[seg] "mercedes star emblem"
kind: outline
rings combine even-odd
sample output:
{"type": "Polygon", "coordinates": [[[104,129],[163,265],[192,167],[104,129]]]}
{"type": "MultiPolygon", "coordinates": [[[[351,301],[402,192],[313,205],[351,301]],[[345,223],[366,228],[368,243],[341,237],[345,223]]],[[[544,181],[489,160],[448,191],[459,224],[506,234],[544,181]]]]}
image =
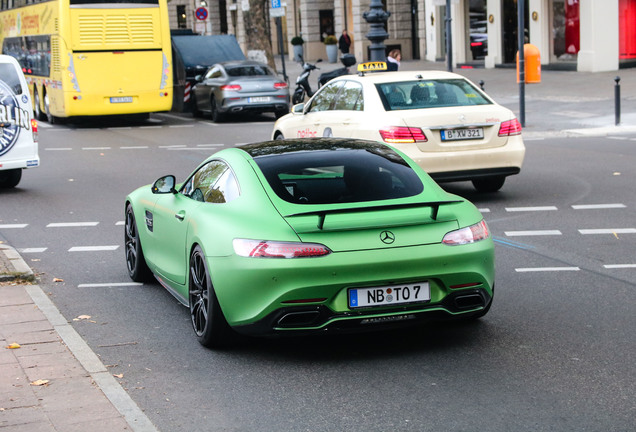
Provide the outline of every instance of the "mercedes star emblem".
{"type": "Polygon", "coordinates": [[[395,240],[395,235],[390,231],[384,231],[380,233],[380,238],[383,243],[388,244],[392,244],[395,240]]]}

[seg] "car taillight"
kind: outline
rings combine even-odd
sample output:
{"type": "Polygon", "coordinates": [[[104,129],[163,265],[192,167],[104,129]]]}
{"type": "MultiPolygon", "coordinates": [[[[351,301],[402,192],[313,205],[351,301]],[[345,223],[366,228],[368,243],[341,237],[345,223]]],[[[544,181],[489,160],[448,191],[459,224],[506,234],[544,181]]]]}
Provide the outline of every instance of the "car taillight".
{"type": "Polygon", "coordinates": [[[486,239],[490,236],[488,227],[484,219],[482,221],[474,225],[450,232],[445,235],[442,241],[445,245],[460,245],[472,243],[486,239]]]}
{"type": "Polygon", "coordinates": [[[509,136],[518,135],[522,133],[522,128],[520,123],[515,117],[515,119],[502,122],[498,134],[500,136],[509,136]]]}
{"type": "Polygon", "coordinates": [[[232,84],[230,85],[223,85],[219,88],[222,90],[227,91],[237,91],[241,90],[241,86],[237,84],[232,84]]]}
{"type": "Polygon", "coordinates": [[[277,89],[284,89],[288,88],[288,84],[284,82],[278,82],[274,83],[274,88],[277,89]]]}
{"type": "Polygon", "coordinates": [[[233,244],[234,250],[237,255],[245,257],[284,258],[318,257],[327,255],[331,253],[330,249],[323,245],[315,243],[287,242],[243,239],[234,239],[233,244]]]}
{"type": "Polygon", "coordinates": [[[32,134],[34,142],[38,143],[38,124],[36,119],[31,119],[31,126],[32,134]]]}
{"type": "Polygon", "coordinates": [[[383,140],[388,143],[403,143],[426,142],[427,139],[424,133],[420,128],[408,127],[399,127],[393,126],[388,128],[379,130],[379,132],[383,140]]]}

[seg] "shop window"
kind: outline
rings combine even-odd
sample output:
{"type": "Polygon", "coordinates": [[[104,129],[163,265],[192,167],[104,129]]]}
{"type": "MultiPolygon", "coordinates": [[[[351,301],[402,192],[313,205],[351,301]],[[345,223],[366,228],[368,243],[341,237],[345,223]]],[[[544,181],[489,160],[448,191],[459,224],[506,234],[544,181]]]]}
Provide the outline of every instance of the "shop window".
{"type": "Polygon", "coordinates": [[[556,61],[576,61],[580,46],[579,0],[553,0],[553,32],[554,36],[553,43],[553,54],[556,61]]]}
{"type": "Polygon", "coordinates": [[[179,29],[183,29],[187,28],[187,18],[185,5],[178,5],[176,6],[177,14],[177,26],[179,29]]]}
{"type": "Polygon", "coordinates": [[[619,0],[619,60],[631,60],[636,59],[636,0],[619,0]]]}

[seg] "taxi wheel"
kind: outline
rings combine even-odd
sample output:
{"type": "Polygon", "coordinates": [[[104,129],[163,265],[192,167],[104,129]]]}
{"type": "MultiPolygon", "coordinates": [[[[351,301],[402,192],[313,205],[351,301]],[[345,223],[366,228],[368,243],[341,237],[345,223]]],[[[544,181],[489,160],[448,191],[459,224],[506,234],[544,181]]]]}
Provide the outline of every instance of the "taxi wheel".
{"type": "Polygon", "coordinates": [[[199,341],[203,345],[210,348],[221,347],[227,345],[232,332],[225,318],[221,309],[212,284],[206,258],[200,246],[197,245],[191,255],[189,269],[189,301],[192,325],[199,341]]]}
{"type": "Polygon", "coordinates": [[[0,171],[0,188],[13,188],[18,185],[21,179],[22,173],[22,169],[9,169],[11,170],[0,171]]]}
{"type": "Polygon", "coordinates": [[[479,178],[472,180],[473,185],[477,191],[482,192],[495,192],[501,189],[505,181],[505,176],[493,176],[489,177],[479,178]]]}
{"type": "Polygon", "coordinates": [[[132,206],[129,203],[126,208],[125,231],[125,246],[126,262],[129,275],[132,280],[136,282],[145,282],[151,280],[151,273],[146,263],[141,244],[132,206]]]}
{"type": "Polygon", "coordinates": [[[277,140],[283,140],[285,139],[283,134],[279,132],[277,133],[276,134],[274,139],[277,140]]]}
{"type": "Polygon", "coordinates": [[[211,117],[214,122],[221,122],[225,120],[225,114],[222,113],[218,111],[216,103],[214,96],[212,96],[211,101],[211,117]]]}

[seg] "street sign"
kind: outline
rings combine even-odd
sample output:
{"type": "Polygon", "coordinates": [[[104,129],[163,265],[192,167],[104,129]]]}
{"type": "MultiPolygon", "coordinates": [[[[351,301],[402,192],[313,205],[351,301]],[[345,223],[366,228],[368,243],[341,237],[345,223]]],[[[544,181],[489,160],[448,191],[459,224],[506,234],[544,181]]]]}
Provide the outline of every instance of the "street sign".
{"type": "Polygon", "coordinates": [[[273,9],[282,7],[281,6],[281,1],[279,0],[271,0],[271,8],[273,9]]]}
{"type": "Polygon", "coordinates": [[[197,8],[195,13],[198,20],[206,20],[208,16],[208,12],[206,8],[202,7],[198,7],[200,8],[197,8]]]}

